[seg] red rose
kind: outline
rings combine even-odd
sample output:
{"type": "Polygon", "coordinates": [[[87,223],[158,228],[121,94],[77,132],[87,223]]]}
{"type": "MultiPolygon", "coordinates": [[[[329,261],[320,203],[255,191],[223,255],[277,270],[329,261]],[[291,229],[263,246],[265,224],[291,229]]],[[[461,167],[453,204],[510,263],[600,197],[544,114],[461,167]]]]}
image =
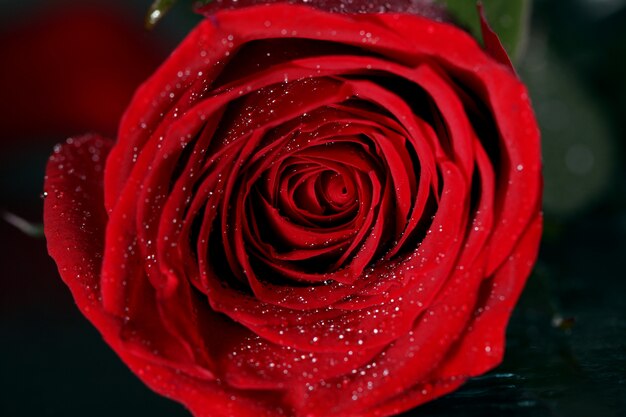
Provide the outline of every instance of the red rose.
{"type": "Polygon", "coordinates": [[[334,15],[300,6],[276,5],[220,12],[201,23],[136,95],[123,118],[116,143],[92,135],[74,139],[57,149],[49,162],[46,181],[45,226],[50,250],[79,307],[131,369],[155,391],[185,404],[197,416],[388,416],[447,393],[468,379],[494,367],[502,358],[506,322],[535,259],[541,228],[539,134],[525,89],[510,69],[489,57],[468,34],[450,25],[407,14],[334,15]]]}

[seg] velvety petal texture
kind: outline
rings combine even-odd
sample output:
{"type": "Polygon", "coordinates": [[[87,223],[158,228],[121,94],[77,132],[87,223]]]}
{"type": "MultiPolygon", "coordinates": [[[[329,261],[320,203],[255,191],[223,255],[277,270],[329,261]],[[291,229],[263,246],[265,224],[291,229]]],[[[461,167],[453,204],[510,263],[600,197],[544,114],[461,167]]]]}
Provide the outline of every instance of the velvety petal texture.
{"type": "Polygon", "coordinates": [[[116,142],[94,135],[73,138],[56,148],[49,162],[45,186],[45,230],[50,252],[81,310],[135,374],[156,391],[184,404],[195,416],[228,417],[252,416],[337,417],[390,416],[445,394],[473,376],[486,372],[502,360],[506,324],[535,259],[541,233],[541,174],[539,134],[526,91],[510,67],[483,50],[468,34],[449,24],[406,13],[334,14],[303,6],[274,4],[221,11],[201,22],[151,78],[138,89],[123,118],[116,142]]]}

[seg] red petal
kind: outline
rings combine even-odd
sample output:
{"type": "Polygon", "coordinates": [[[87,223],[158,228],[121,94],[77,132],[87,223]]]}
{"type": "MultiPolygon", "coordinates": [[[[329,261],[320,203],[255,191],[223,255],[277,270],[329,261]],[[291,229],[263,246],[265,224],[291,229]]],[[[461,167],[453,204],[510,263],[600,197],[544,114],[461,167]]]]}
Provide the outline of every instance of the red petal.
{"type": "Polygon", "coordinates": [[[485,15],[484,8],[481,2],[477,2],[477,6],[480,17],[481,30],[484,44],[487,52],[493,58],[497,61],[506,66],[515,74],[515,69],[507,53],[498,36],[490,26],[485,15]]]}

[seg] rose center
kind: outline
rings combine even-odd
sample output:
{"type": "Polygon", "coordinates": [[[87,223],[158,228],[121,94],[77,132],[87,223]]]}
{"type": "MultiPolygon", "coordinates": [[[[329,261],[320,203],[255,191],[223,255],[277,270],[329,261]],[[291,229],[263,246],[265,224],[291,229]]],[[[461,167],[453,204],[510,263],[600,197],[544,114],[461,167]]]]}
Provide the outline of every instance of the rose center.
{"type": "Polygon", "coordinates": [[[322,206],[326,206],[328,210],[333,211],[339,210],[354,200],[354,190],[355,188],[351,180],[346,181],[344,176],[332,171],[324,171],[318,178],[316,184],[316,191],[320,202],[322,206]]]}
{"type": "Polygon", "coordinates": [[[330,169],[320,167],[310,174],[304,179],[300,181],[293,195],[295,205],[301,210],[320,216],[332,215],[344,212],[348,209],[354,207],[358,194],[354,182],[350,177],[330,169]]]}

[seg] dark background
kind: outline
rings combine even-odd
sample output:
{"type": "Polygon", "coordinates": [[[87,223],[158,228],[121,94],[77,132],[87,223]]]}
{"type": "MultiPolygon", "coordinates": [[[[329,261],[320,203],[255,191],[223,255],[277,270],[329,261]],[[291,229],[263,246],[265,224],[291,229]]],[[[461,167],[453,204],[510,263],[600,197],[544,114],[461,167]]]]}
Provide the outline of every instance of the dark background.
{"type": "MultiPolygon", "coordinates": [[[[472,380],[456,392],[405,415],[409,416],[608,417],[626,416],[626,275],[623,268],[626,252],[626,0],[536,0],[533,7],[530,36],[518,69],[530,88],[543,136],[545,174],[545,229],[540,258],[508,328],[508,347],[503,365],[486,375],[472,380]]],[[[41,193],[45,162],[54,144],[73,134],[95,131],[114,136],[119,117],[138,83],[149,75],[197,20],[182,3],[152,32],[142,31],[143,15],[150,1],[34,1],[0,0],[0,212],[15,214],[37,225],[41,220],[41,193]]],[[[182,407],[151,392],[126,368],[79,313],[47,254],[44,239],[29,237],[2,219],[0,223],[0,416],[189,416],[182,407]]]]}

